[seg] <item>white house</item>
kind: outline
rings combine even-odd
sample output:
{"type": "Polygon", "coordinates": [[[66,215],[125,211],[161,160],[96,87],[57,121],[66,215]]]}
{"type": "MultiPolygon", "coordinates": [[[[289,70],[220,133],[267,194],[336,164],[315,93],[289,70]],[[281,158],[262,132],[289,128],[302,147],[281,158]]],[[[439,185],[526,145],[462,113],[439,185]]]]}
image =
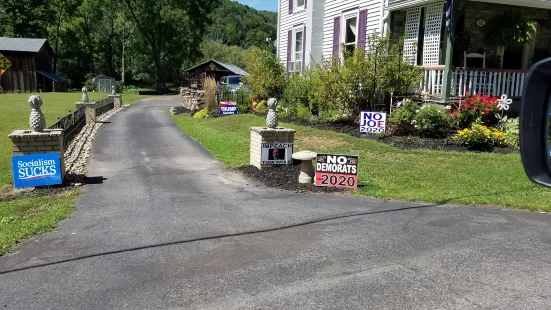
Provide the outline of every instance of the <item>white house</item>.
{"type": "Polygon", "coordinates": [[[367,35],[371,33],[384,31],[381,12],[384,10],[385,0],[279,0],[278,11],[278,30],[277,50],[278,56],[289,72],[299,72],[312,62],[318,62],[324,58],[340,55],[340,48],[341,44],[352,47],[365,47],[367,35]]]}
{"type": "Polygon", "coordinates": [[[429,96],[464,96],[466,92],[498,96],[504,93],[512,97],[520,97],[527,70],[531,64],[541,59],[551,56],[551,0],[454,0],[452,31],[454,39],[453,45],[449,46],[446,23],[446,1],[441,0],[279,0],[277,53],[280,60],[290,73],[299,72],[306,66],[323,59],[341,55],[340,48],[364,47],[367,36],[372,33],[384,34],[388,29],[395,36],[405,35],[404,58],[412,64],[424,67],[425,75],[419,91],[429,96]],[[498,17],[508,7],[520,12],[537,25],[536,37],[521,48],[506,48],[488,45],[484,41],[486,23],[498,17]],[[446,82],[445,76],[451,76],[450,82],[446,82]],[[444,65],[447,59],[449,70],[444,65]]]}

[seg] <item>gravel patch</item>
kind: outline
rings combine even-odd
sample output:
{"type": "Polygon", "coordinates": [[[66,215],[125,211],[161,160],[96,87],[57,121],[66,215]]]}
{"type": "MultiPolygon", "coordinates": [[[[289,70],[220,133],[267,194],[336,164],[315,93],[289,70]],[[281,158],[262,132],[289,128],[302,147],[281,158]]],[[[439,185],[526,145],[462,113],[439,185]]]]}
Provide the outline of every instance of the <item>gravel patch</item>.
{"type": "Polygon", "coordinates": [[[95,135],[104,122],[105,122],[116,113],[127,106],[125,106],[118,109],[113,109],[102,115],[98,118],[98,123],[86,125],[70,144],[64,154],[66,176],[64,181],[68,184],[79,185],[86,183],[86,177],[85,175],[95,135]]]}

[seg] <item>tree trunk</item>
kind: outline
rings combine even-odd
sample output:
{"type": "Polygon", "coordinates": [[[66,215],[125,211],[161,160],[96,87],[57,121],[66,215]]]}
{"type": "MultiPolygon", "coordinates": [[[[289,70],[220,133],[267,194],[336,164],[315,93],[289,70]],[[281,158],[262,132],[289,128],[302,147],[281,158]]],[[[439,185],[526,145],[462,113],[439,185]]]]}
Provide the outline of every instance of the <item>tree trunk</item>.
{"type": "Polygon", "coordinates": [[[57,63],[58,61],[59,43],[60,29],[63,12],[65,4],[65,2],[63,2],[59,10],[59,12],[56,30],[55,49],[54,55],[53,72],[55,74],[57,74],[57,63]]]}

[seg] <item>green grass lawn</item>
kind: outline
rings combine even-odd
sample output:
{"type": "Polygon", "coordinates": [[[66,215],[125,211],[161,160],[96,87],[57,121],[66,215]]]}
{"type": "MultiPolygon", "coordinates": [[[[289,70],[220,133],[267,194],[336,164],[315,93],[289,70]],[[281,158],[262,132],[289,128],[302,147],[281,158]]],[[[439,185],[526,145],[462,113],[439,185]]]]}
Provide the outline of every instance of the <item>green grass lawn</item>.
{"type": "MultiPolygon", "coordinates": [[[[0,190],[4,189],[12,182],[11,161],[11,141],[7,136],[15,129],[29,129],[29,116],[31,109],[27,102],[30,94],[0,94],[0,190]]],[[[43,101],[42,110],[46,118],[48,126],[54,123],[58,117],[62,117],[75,110],[75,103],[81,100],[81,92],[72,92],[70,93],[44,93],[40,94],[43,101]]],[[[123,94],[123,104],[131,104],[148,97],[130,94],[123,94]]],[[[108,97],[108,93],[101,93],[89,92],[89,100],[91,101],[108,97]]]]}
{"type": "Polygon", "coordinates": [[[69,217],[74,208],[79,193],[78,189],[60,194],[48,196],[18,199],[6,202],[0,202],[0,255],[7,253],[18,242],[33,235],[48,232],[56,228],[59,221],[69,217]]]}
{"type": "MultiPolygon", "coordinates": [[[[279,124],[297,130],[295,141],[295,150],[311,150],[317,152],[356,154],[360,156],[359,167],[360,188],[355,194],[382,198],[439,203],[452,203],[472,205],[497,206],[551,212],[551,190],[531,183],[525,175],[519,154],[466,153],[417,150],[413,151],[399,149],[374,141],[328,131],[319,130],[292,124],[279,124]]],[[[237,167],[249,164],[249,126],[265,126],[265,119],[251,115],[247,115],[202,119],[193,119],[185,114],[174,118],[179,127],[201,143],[217,158],[229,167],[237,167]]]]}

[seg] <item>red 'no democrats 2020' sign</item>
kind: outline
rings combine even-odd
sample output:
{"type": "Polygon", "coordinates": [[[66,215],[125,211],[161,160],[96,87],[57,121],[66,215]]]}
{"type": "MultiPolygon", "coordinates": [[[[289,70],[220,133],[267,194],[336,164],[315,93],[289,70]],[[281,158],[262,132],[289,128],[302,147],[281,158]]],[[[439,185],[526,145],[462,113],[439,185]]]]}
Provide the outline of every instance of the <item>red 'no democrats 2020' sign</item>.
{"type": "Polygon", "coordinates": [[[346,155],[318,154],[316,164],[316,171],[315,182],[316,186],[346,188],[350,188],[357,189],[358,183],[358,156],[346,155]]]}

